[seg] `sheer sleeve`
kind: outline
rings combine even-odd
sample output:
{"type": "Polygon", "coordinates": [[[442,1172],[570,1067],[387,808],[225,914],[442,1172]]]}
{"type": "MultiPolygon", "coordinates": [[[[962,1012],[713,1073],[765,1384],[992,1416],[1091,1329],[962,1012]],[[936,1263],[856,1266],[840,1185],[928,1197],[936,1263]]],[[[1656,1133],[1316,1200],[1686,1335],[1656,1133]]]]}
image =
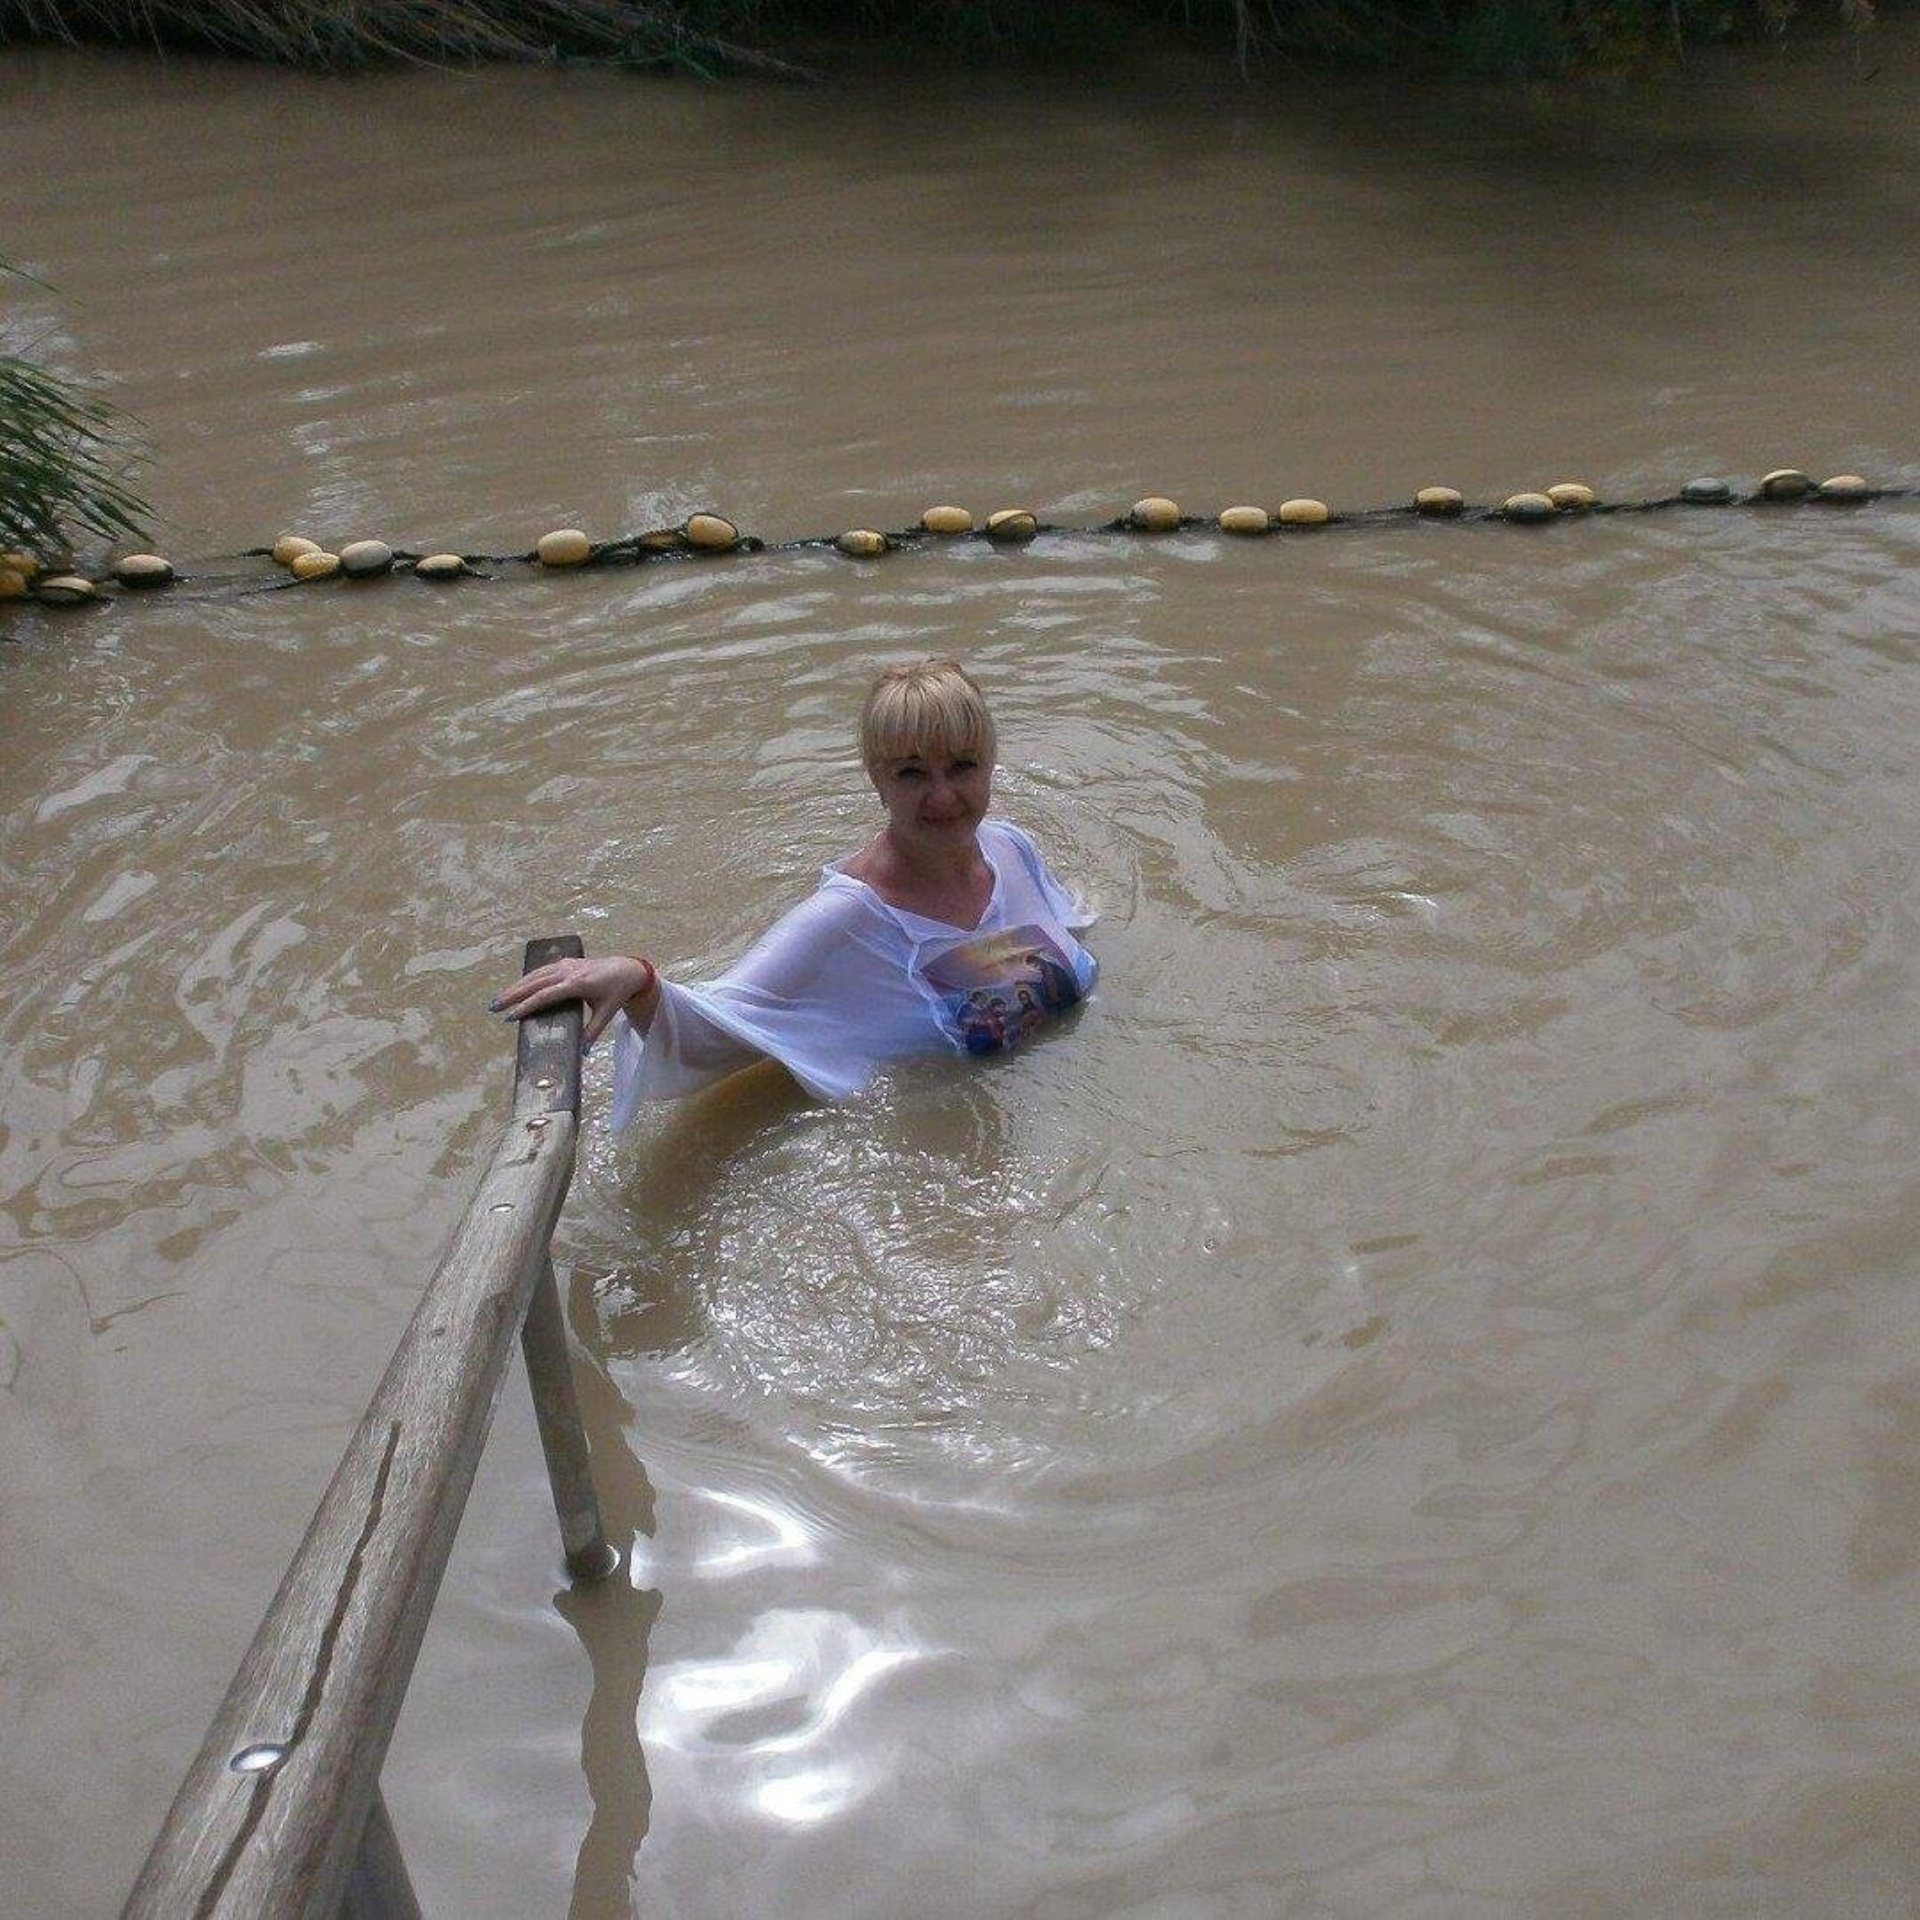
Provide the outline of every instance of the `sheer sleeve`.
{"type": "Polygon", "coordinates": [[[629,1124],[641,1103],[683,1097],[765,1056],[779,1061],[816,1099],[841,1100],[864,1086],[881,1060],[926,1045],[927,1005],[889,928],[851,889],[825,887],[780,920],[726,975],[695,987],[662,981],[660,1004],[645,1036],[617,1015],[612,1122],[617,1129],[629,1124]]]}

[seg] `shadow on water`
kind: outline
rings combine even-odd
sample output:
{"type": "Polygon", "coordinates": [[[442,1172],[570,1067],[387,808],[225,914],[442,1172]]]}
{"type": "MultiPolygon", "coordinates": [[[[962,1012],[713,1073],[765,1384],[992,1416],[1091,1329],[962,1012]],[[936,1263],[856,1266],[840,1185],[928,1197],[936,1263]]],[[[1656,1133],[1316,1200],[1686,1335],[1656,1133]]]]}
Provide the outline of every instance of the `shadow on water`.
{"type": "Polygon", "coordinates": [[[570,1915],[580,1920],[630,1913],[633,1866],[651,1824],[652,1790],[637,1725],[653,1627],[663,1605],[659,1590],[634,1586],[633,1545],[656,1532],[656,1493],[645,1466],[628,1442],[635,1410],[607,1371],[598,1348],[598,1318],[590,1275],[576,1269],[569,1282],[567,1308],[574,1340],[575,1375],[592,1449],[593,1470],[608,1536],[625,1544],[623,1569],[613,1578],[563,1589],[555,1595],[554,1607],[576,1633],[590,1663],[594,1684],[580,1731],[581,1762],[594,1811],[577,1857],[570,1915]]]}
{"type": "MultiPolygon", "coordinates": [[[[577,1636],[592,1668],[593,1688],[580,1731],[581,1762],[594,1812],[577,1854],[570,1920],[611,1920],[631,1913],[635,1862],[650,1829],[653,1793],[637,1722],[649,1664],[651,1634],[664,1606],[660,1590],[634,1584],[634,1545],[656,1534],[656,1493],[649,1472],[631,1442],[639,1416],[607,1365],[615,1355],[679,1350],[698,1336],[698,1300],[660,1269],[654,1294],[626,1313],[608,1315],[602,1306],[600,1267],[592,1260],[574,1262],[566,1291],[578,1391],[592,1446],[593,1470],[610,1539],[627,1542],[622,1576],[560,1590],[553,1605],[577,1636]]],[[[806,1106],[805,1096],[783,1072],[771,1068],[741,1074],[675,1113],[637,1173],[623,1205],[649,1215],[664,1205],[695,1208],[753,1142],[806,1106]]]]}

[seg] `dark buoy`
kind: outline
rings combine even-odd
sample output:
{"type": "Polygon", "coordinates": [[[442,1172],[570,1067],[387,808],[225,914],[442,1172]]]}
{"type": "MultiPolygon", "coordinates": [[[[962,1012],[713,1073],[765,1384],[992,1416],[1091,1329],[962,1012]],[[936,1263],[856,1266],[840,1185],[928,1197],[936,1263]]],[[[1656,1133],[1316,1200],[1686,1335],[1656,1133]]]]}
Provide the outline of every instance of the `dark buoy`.
{"type": "Polygon", "coordinates": [[[1556,516],[1558,509],[1547,495],[1535,492],[1522,492],[1509,497],[1502,505],[1501,512],[1509,521],[1521,524],[1531,524],[1550,520],[1556,516]]]}
{"type": "Polygon", "coordinates": [[[1689,480],[1681,487],[1680,498],[1688,504],[1718,505],[1730,503],[1734,494],[1731,485],[1723,479],[1711,477],[1700,477],[1689,480]]]}

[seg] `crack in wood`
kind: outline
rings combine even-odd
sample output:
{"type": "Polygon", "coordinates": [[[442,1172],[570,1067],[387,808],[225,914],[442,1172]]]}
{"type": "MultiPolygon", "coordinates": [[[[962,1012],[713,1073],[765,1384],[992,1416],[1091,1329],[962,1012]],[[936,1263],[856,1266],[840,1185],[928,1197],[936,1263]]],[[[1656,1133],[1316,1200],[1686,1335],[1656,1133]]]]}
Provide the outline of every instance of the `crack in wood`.
{"type": "MultiPolygon", "coordinates": [[[[401,1432],[401,1422],[391,1422],[371,1495],[368,1511],[320,1642],[316,1661],[295,1720],[285,1742],[289,1760],[310,1727],[321,1700],[348,1609],[357,1590],[364,1558],[383,1513],[385,1496],[401,1432]]],[[[284,1768],[284,1764],[256,1780],[252,1800],[239,1830],[226,1850],[196,1910],[197,1920],[207,1920],[217,1907],[245,1849],[264,1816],[272,1787],[284,1768]]]]}

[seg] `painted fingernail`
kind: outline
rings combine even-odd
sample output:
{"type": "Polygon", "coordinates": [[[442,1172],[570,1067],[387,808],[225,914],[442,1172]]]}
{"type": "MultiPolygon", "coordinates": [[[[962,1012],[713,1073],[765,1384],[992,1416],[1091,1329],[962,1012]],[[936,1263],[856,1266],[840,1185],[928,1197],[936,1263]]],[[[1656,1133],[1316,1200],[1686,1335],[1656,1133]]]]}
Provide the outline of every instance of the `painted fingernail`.
{"type": "Polygon", "coordinates": [[[488,1003],[488,1011],[496,1013],[501,1012],[503,1008],[503,1001],[501,997],[495,995],[488,1003]]]}

